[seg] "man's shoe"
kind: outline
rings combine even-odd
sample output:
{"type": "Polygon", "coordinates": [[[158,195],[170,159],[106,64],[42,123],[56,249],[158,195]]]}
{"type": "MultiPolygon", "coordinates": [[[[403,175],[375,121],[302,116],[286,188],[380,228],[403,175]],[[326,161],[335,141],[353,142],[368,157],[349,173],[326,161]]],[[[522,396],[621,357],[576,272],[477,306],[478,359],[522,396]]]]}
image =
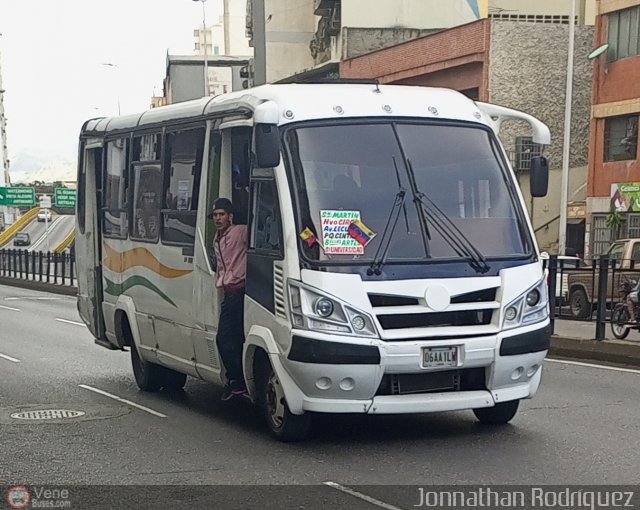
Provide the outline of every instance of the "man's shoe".
{"type": "Polygon", "coordinates": [[[233,397],[237,397],[244,396],[248,395],[247,389],[243,387],[244,388],[238,388],[231,391],[232,398],[233,397]]]}
{"type": "Polygon", "coordinates": [[[234,396],[234,391],[229,386],[225,386],[221,398],[222,401],[227,401],[232,399],[235,395],[234,396]]]}
{"type": "Polygon", "coordinates": [[[234,398],[248,395],[247,389],[244,387],[232,389],[230,386],[225,386],[221,399],[222,401],[226,401],[230,400],[234,398]]]}

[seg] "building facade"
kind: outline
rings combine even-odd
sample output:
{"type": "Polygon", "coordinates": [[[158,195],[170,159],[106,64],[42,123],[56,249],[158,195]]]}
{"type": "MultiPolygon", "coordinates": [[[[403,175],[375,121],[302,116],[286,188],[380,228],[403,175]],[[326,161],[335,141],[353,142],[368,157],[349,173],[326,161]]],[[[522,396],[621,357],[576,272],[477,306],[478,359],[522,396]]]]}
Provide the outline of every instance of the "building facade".
{"type": "MultiPolygon", "coordinates": [[[[246,0],[224,0],[224,13],[219,19],[217,24],[202,26],[194,29],[194,54],[215,62],[218,56],[236,56],[244,58],[252,57],[253,52],[245,32],[246,11],[247,7],[246,0]]],[[[208,87],[209,95],[216,95],[233,91],[233,75],[231,67],[213,65],[208,67],[208,87]]]]}
{"type": "MultiPolygon", "coordinates": [[[[559,229],[562,156],[569,27],[565,24],[529,23],[484,19],[469,24],[431,34],[387,48],[342,61],[340,65],[340,76],[344,78],[376,78],[382,83],[453,88],[473,99],[503,105],[533,114],[550,126],[553,144],[543,149],[551,164],[549,196],[532,200],[529,191],[528,172],[531,155],[540,153],[542,148],[533,143],[527,126],[516,123],[504,123],[500,136],[518,176],[541,248],[553,252],[557,251],[559,229]]],[[[594,28],[590,26],[577,26],[575,37],[574,70],[568,200],[573,207],[585,201],[588,148],[591,87],[591,63],[587,58],[593,47],[594,28]]],[[[568,238],[570,248],[582,254],[584,242],[584,218],[571,218],[568,238]]]]}
{"type": "Polygon", "coordinates": [[[640,237],[640,164],[638,160],[638,123],[640,115],[640,0],[599,0],[596,27],[596,41],[594,47],[601,48],[602,53],[593,56],[594,63],[593,78],[593,99],[590,140],[587,209],[588,221],[586,248],[593,257],[605,252],[611,240],[624,237],[640,237]]]}

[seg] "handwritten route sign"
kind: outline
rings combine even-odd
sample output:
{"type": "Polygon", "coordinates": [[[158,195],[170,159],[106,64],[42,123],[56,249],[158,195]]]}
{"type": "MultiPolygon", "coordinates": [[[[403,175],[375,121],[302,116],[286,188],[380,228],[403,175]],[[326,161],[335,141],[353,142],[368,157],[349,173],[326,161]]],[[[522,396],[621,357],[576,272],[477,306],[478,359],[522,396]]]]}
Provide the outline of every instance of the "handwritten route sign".
{"type": "Polygon", "coordinates": [[[364,246],[355,239],[349,233],[349,226],[355,221],[360,219],[360,211],[331,210],[321,210],[321,217],[322,239],[325,253],[345,255],[349,254],[360,255],[364,253],[364,246]]]}

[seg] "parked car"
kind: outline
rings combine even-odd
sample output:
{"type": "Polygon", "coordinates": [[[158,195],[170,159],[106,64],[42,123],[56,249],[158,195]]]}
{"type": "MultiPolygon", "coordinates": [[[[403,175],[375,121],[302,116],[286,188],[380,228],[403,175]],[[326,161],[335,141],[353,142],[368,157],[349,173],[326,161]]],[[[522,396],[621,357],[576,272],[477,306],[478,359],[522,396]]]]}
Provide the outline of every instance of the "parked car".
{"type": "Polygon", "coordinates": [[[47,209],[41,209],[38,213],[37,217],[37,221],[40,222],[51,221],[52,217],[51,211],[47,209]]]}
{"type": "MultiPolygon", "coordinates": [[[[579,257],[571,256],[558,256],[556,286],[555,292],[556,306],[568,304],[569,288],[568,281],[570,270],[575,270],[576,268],[583,267],[584,265],[579,257]]],[[[549,254],[543,251],[540,255],[541,261],[545,263],[549,258],[549,254]]]]}
{"type": "MultiPolygon", "coordinates": [[[[619,300],[619,290],[621,282],[626,279],[638,279],[640,272],[640,238],[618,240],[612,243],[606,253],[611,262],[615,261],[615,272],[610,268],[607,280],[607,307],[619,300]]],[[[572,316],[577,319],[584,319],[590,317],[598,302],[599,275],[596,267],[587,268],[583,271],[573,271],[568,274],[569,296],[569,303],[572,316]]]]}
{"type": "Polygon", "coordinates": [[[20,232],[15,235],[14,240],[13,242],[14,246],[29,246],[31,243],[30,235],[28,233],[24,232],[20,232]]]}

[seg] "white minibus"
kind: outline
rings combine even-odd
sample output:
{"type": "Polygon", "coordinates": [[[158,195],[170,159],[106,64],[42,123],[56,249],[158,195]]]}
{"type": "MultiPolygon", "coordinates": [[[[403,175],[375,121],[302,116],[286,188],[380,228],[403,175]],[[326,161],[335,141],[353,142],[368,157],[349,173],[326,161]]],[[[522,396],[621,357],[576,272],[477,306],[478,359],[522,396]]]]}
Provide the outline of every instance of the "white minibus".
{"type": "MultiPolygon", "coordinates": [[[[392,414],[471,410],[482,423],[504,424],[515,415],[520,401],[536,394],[550,340],[547,288],[535,238],[513,169],[497,135],[503,120],[527,121],[534,143],[550,144],[549,128],[528,114],[475,101],[449,89],[339,82],[335,84],[277,84],[155,108],[140,114],[88,120],[80,130],[76,253],[80,314],[100,346],[130,352],[135,380],[143,391],[182,389],[188,376],[224,385],[225,374],[215,342],[222,295],[215,285],[213,202],[219,196],[233,200],[236,223],[248,225],[243,366],[249,397],[263,410],[269,430],[281,441],[299,440],[307,434],[314,413],[392,414]]],[[[531,158],[531,194],[545,196],[548,178],[547,162],[543,156],[531,158]]]]}

